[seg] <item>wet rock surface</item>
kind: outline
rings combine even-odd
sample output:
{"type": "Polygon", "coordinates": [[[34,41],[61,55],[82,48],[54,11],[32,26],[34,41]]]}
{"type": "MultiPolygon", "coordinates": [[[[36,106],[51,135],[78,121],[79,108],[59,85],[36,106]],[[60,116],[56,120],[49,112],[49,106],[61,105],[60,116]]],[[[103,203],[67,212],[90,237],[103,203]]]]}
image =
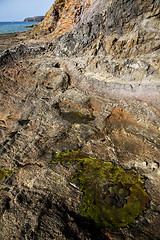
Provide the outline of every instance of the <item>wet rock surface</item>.
{"type": "MultiPolygon", "coordinates": [[[[160,98],[159,75],[159,50],[158,46],[159,36],[159,1],[138,1],[92,1],[91,6],[85,1],[75,23],[71,32],[52,40],[48,34],[49,42],[31,41],[27,35],[22,34],[6,43],[6,47],[2,44],[0,59],[0,177],[0,238],[7,240],[12,239],[115,239],[129,239],[156,240],[160,238],[160,231],[159,227],[160,219],[160,161],[160,98]],[[112,163],[116,166],[121,166],[124,170],[131,169],[136,174],[140,174],[145,178],[143,186],[150,199],[149,204],[135,220],[134,224],[116,228],[105,227],[99,226],[96,217],[90,217],[82,215],[82,209],[85,193],[78,179],[73,183],[70,178],[78,173],[79,168],[77,164],[64,164],[60,162],[53,164],[56,154],[69,151],[78,150],[82,153],[95,159],[95,164],[99,160],[105,163],[112,163]]],[[[131,191],[118,182],[114,185],[104,181],[101,196],[115,208],[125,207],[131,191]]],[[[93,189],[91,184],[88,189],[93,189]]],[[[73,10],[68,8],[69,13],[73,10]]],[[[0,41],[3,42],[3,35],[0,41]]],[[[68,1],[66,6],[70,6],[68,1]]],[[[98,194],[99,189],[94,195],[98,194]]]]}

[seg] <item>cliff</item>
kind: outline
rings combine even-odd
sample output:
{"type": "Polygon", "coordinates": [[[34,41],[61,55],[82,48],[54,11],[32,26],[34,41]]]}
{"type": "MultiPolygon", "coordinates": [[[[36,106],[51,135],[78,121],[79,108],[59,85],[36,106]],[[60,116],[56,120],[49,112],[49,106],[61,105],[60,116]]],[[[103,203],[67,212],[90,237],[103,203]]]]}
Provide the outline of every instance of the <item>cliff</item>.
{"type": "Polygon", "coordinates": [[[12,239],[47,239],[121,240],[125,239],[146,240],[158,240],[160,236],[160,177],[160,57],[160,0],[149,1],[145,0],[82,0],[57,0],[47,13],[43,21],[27,33],[19,34],[19,40],[24,42],[1,53],[0,58],[0,81],[1,85],[0,98],[0,201],[0,238],[7,240],[12,239]]]}
{"type": "Polygon", "coordinates": [[[34,17],[25,18],[24,21],[25,22],[41,22],[44,18],[44,16],[36,16],[34,17]]]}
{"type": "Polygon", "coordinates": [[[80,16],[85,9],[87,10],[90,5],[90,1],[74,1],[56,0],[54,4],[52,5],[50,9],[46,14],[44,21],[37,26],[35,28],[33,32],[34,34],[39,35],[46,34],[54,32],[54,37],[57,37],[71,30],[74,24],[75,25],[76,24],[80,17],[80,16]]]}

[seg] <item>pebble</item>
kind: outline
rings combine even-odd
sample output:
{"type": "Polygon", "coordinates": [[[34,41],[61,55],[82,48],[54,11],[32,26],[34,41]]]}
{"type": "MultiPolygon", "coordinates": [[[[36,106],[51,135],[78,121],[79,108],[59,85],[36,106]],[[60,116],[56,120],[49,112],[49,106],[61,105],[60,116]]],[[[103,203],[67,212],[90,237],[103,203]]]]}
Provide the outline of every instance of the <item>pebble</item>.
{"type": "Polygon", "coordinates": [[[145,167],[148,165],[148,164],[149,163],[145,161],[142,163],[144,168],[145,167]]]}

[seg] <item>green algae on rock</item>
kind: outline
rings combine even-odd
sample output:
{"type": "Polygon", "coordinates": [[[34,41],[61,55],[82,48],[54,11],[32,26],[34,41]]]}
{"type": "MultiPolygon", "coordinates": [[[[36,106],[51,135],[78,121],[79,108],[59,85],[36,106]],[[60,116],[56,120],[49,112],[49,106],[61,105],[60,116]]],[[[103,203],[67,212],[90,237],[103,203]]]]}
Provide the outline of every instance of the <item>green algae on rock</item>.
{"type": "Polygon", "coordinates": [[[5,177],[9,177],[12,173],[16,172],[16,170],[5,170],[4,168],[0,168],[0,181],[2,181],[5,177]]]}
{"type": "Polygon", "coordinates": [[[4,170],[0,169],[0,182],[4,177],[4,170]]]}
{"type": "Polygon", "coordinates": [[[89,121],[92,121],[96,118],[92,115],[86,115],[79,112],[62,112],[61,115],[63,118],[71,123],[87,124],[91,122],[89,121]]]}
{"type": "Polygon", "coordinates": [[[104,162],[98,159],[93,158],[89,156],[78,151],[69,151],[65,152],[60,152],[56,154],[54,159],[51,163],[55,163],[59,162],[63,164],[78,164],[78,171],[71,176],[70,180],[73,182],[79,182],[80,188],[83,193],[83,203],[81,211],[82,215],[89,218],[93,219],[98,226],[105,227],[118,228],[123,227],[134,224],[138,216],[146,209],[149,204],[150,199],[144,187],[144,178],[138,174],[133,173],[131,170],[126,170],[121,167],[110,162],[104,162]]]}

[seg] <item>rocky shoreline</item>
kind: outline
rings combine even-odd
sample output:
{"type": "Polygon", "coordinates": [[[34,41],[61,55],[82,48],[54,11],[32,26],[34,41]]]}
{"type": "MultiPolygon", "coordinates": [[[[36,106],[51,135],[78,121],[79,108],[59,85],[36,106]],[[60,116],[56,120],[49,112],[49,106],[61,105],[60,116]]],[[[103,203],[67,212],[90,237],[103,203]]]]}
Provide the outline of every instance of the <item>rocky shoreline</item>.
{"type": "MultiPolygon", "coordinates": [[[[160,177],[160,93],[158,56],[159,50],[156,46],[159,32],[156,20],[158,15],[157,5],[159,1],[153,1],[152,6],[146,1],[140,4],[138,0],[129,5],[124,1],[120,6],[127,15],[123,19],[121,15],[116,15],[117,19],[121,19],[125,27],[132,25],[128,32],[117,34],[115,39],[116,24],[112,12],[116,11],[119,1],[110,1],[110,13],[104,12],[105,1],[94,1],[90,6],[88,1],[76,2],[76,18],[73,29],[61,36],[52,39],[52,32],[39,38],[35,33],[36,29],[27,33],[0,35],[0,153],[0,238],[5,240],[14,239],[62,239],[69,240],[73,239],[96,240],[101,239],[128,240],[158,240],[160,236],[160,177]],[[149,54],[143,46],[151,39],[144,40],[146,36],[151,36],[143,32],[141,26],[151,25],[147,31],[153,31],[155,39],[149,54]],[[132,41],[132,47],[126,45],[135,38],[132,29],[134,20],[134,30],[138,29],[138,41],[132,41]],[[137,13],[139,23],[133,18],[137,13]],[[110,36],[108,36],[108,26],[110,26],[110,36]],[[95,14],[97,7],[99,15],[95,14]],[[106,22],[105,32],[103,27],[106,22]]],[[[62,16],[64,21],[72,11],[72,2],[56,1],[54,11],[62,11],[56,21],[60,21],[62,16]]],[[[60,27],[61,23],[57,22],[54,26],[60,27]]],[[[47,26],[43,21],[40,26],[47,26]]],[[[40,33],[45,32],[44,27],[40,33]]]]}

